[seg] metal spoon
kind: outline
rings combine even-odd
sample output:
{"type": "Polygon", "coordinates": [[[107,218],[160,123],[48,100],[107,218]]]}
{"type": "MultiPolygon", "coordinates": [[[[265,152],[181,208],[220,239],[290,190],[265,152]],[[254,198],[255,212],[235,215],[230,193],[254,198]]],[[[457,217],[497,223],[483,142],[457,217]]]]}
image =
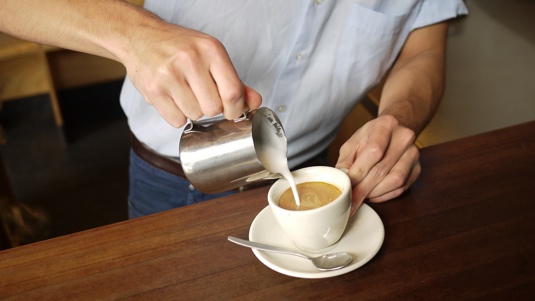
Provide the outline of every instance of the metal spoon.
{"type": "Polygon", "coordinates": [[[323,255],[316,257],[310,257],[300,253],[295,252],[295,251],[273,246],[241,239],[235,237],[229,236],[228,240],[237,244],[248,247],[260,250],[273,252],[297,256],[310,260],[314,266],[323,271],[328,271],[340,269],[347,266],[351,263],[353,259],[351,255],[345,252],[328,254],[323,255]]]}

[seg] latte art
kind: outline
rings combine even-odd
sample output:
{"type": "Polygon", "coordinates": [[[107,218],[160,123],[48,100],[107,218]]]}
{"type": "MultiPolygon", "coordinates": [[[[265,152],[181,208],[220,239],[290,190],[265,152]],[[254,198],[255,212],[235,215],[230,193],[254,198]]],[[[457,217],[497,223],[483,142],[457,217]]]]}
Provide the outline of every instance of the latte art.
{"type": "Polygon", "coordinates": [[[331,202],[338,198],[341,194],[340,189],[331,184],[323,182],[306,182],[297,184],[297,189],[300,199],[300,206],[296,205],[291,188],[284,191],[279,200],[279,206],[285,209],[292,210],[308,210],[318,208],[331,202]]]}

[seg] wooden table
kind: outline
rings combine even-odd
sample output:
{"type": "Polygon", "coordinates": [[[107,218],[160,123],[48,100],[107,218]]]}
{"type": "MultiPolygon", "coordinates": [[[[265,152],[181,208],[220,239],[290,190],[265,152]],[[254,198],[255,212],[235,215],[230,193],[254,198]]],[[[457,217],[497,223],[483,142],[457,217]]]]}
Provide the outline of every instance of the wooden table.
{"type": "Polygon", "coordinates": [[[382,248],[372,260],[357,270],[337,277],[324,279],[301,279],[282,275],[264,266],[250,250],[227,242],[228,235],[247,238],[251,221],[266,205],[267,187],[155,215],[119,223],[0,252],[0,299],[29,300],[99,300],[122,299],[157,300],[254,299],[283,300],[315,299],[358,300],[534,300],[535,287],[535,121],[509,128],[426,148],[420,153],[424,171],[411,190],[396,200],[372,205],[384,222],[386,235],[382,248]]]}

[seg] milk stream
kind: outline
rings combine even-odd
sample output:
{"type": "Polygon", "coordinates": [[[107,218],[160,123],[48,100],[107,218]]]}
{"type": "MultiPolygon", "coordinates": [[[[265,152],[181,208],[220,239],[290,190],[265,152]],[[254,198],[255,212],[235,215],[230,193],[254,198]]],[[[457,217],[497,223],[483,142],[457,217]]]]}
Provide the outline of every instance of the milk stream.
{"type": "Polygon", "coordinates": [[[282,170],[279,172],[289,183],[292,190],[297,207],[298,209],[300,206],[300,200],[294,178],[290,171],[289,170],[286,163],[286,168],[283,172],[282,170]]]}
{"type": "Polygon", "coordinates": [[[297,207],[300,207],[300,200],[293,175],[291,173],[288,166],[286,136],[278,118],[270,111],[263,111],[262,119],[254,119],[253,122],[254,122],[253,127],[256,124],[254,137],[257,154],[262,164],[270,173],[279,174],[287,180],[290,184],[297,207]]]}
{"type": "Polygon", "coordinates": [[[281,150],[274,147],[266,147],[262,153],[261,160],[268,171],[272,173],[278,173],[288,181],[292,190],[297,207],[301,206],[300,205],[300,200],[294,178],[288,167],[288,162],[285,151],[281,151],[281,150]]]}

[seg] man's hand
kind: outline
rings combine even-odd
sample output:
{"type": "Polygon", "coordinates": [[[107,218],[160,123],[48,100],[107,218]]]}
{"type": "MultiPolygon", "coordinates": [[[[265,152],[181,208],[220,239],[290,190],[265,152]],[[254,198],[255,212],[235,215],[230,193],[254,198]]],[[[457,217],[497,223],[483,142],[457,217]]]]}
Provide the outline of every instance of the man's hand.
{"type": "Polygon", "coordinates": [[[353,187],[353,200],[352,215],[365,199],[375,202],[382,202],[399,196],[411,186],[420,174],[419,151],[414,143],[417,136],[432,117],[441,99],[444,87],[444,64],[446,39],[448,26],[446,21],[414,30],[409,36],[398,57],[387,77],[382,92],[379,107],[378,117],[364,125],[342,146],[337,164],[338,168],[348,168],[353,187]]]}
{"type": "Polygon", "coordinates": [[[340,155],[336,167],[349,169],[348,174],[351,180],[353,188],[352,194],[353,202],[351,215],[353,215],[364,200],[367,199],[372,202],[383,202],[401,195],[419,176],[421,169],[419,161],[419,151],[415,144],[415,133],[411,130],[400,125],[394,117],[385,114],[369,122],[357,131],[340,149],[340,155]]]}
{"type": "Polygon", "coordinates": [[[245,109],[255,109],[261,104],[261,95],[241,82],[223,45],[214,38],[203,33],[168,23],[150,12],[123,0],[93,1],[81,1],[61,0],[51,1],[29,0],[0,0],[0,31],[28,40],[97,55],[118,61],[125,66],[129,77],[148,103],[152,104],[166,121],[173,126],[179,127],[185,124],[188,118],[196,120],[204,115],[213,116],[222,113],[227,119],[238,118],[245,109]]]}
{"type": "Polygon", "coordinates": [[[203,116],[214,116],[221,113],[228,119],[238,118],[244,110],[257,108],[261,102],[261,96],[255,91],[241,82],[223,45],[211,36],[192,30],[173,25],[167,24],[163,30],[152,31],[148,34],[144,34],[132,44],[132,49],[123,62],[127,69],[128,75],[147,102],[154,106],[165,120],[173,126],[180,127],[186,123],[187,119],[196,120],[203,116]]]}

